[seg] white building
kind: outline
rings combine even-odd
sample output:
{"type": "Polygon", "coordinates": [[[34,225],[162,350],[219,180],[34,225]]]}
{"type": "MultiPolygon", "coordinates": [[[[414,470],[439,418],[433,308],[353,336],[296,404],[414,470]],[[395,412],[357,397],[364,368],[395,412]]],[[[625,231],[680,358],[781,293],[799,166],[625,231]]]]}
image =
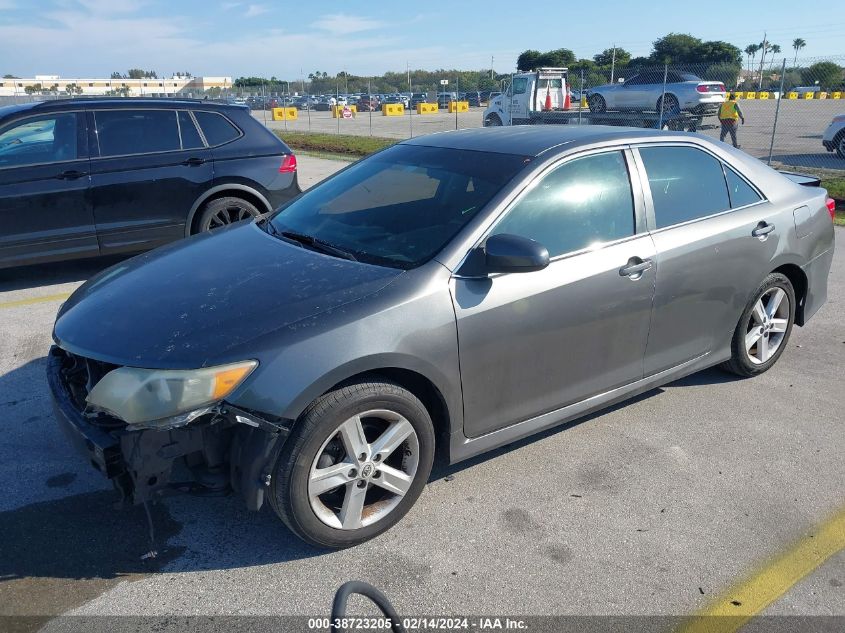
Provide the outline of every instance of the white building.
{"type": "Polygon", "coordinates": [[[218,88],[222,90],[232,89],[232,78],[224,76],[212,77],[194,77],[174,76],[170,78],[114,79],[92,78],[62,78],[57,75],[37,75],[32,78],[0,78],[0,97],[26,96],[32,94],[99,96],[111,94],[126,94],[126,96],[189,96],[195,93],[200,94],[209,89],[218,88]]]}

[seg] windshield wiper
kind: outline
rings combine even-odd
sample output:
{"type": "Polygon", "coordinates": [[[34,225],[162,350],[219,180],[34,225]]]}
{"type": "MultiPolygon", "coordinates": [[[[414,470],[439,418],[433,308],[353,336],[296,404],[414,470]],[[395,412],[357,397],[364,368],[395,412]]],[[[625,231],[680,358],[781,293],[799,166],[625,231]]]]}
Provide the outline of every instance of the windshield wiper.
{"type": "MultiPolygon", "coordinates": [[[[327,254],[352,261],[358,261],[355,255],[348,251],[328,243],[316,237],[291,231],[285,230],[276,233],[283,237],[327,254]]],[[[272,226],[272,222],[267,224],[272,226]]],[[[271,230],[276,231],[275,227],[271,230]]]]}

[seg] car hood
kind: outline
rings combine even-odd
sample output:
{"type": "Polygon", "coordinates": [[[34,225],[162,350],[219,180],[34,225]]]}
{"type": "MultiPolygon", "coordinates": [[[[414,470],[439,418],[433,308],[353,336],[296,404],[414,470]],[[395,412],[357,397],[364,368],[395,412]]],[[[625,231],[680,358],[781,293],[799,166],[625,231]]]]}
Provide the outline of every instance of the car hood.
{"type": "Polygon", "coordinates": [[[403,273],[399,270],[350,261],[315,252],[270,236],[254,223],[235,226],[185,240],[115,265],[83,284],[61,308],[52,334],[57,344],[72,353],[115,364],[152,368],[189,368],[203,366],[225,356],[226,350],[311,316],[330,310],[374,293],[403,273]]]}

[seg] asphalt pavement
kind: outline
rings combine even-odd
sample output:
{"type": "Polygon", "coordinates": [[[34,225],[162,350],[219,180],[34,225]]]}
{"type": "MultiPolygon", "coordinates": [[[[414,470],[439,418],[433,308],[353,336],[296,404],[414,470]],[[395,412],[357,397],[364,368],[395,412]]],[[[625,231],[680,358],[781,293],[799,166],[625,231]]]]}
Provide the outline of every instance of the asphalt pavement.
{"type": "MultiPolygon", "coordinates": [[[[337,553],[315,549],[297,540],[266,506],[260,513],[247,512],[237,498],[172,497],[153,507],[160,557],[143,562],[138,559],[149,547],[143,510],[115,511],[110,485],[72,452],[53,422],[45,377],[51,325],[63,296],[111,261],[89,261],[0,271],[0,415],[4,432],[0,447],[0,615],[29,615],[20,630],[63,630],[67,620],[50,620],[58,614],[162,616],[160,628],[179,627],[182,615],[328,615],[334,590],[348,579],[366,580],[385,591],[401,614],[488,614],[664,615],[683,616],[695,613],[742,579],[756,578],[769,563],[811,537],[827,519],[845,507],[845,435],[843,431],[845,340],[840,310],[845,304],[845,252],[838,248],[830,278],[829,301],[806,327],[795,328],[781,361],[768,373],[746,381],[713,369],[651,391],[627,403],[456,466],[438,465],[416,506],[394,529],[366,544],[337,553]]],[[[763,614],[845,616],[845,555],[841,550],[773,601],[763,614]]],[[[300,174],[310,182],[344,165],[302,156],[300,174]]],[[[353,612],[373,612],[355,601],[353,612]]]]}

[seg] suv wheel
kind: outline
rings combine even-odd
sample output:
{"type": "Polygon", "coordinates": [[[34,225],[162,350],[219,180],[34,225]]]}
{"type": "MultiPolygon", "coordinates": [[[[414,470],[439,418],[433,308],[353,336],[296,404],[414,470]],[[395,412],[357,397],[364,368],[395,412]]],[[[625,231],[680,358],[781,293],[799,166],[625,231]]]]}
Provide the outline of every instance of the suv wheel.
{"type": "Polygon", "coordinates": [[[260,213],[257,207],[249,201],[236,197],[222,197],[211,201],[205,204],[197,224],[197,232],[204,232],[225,226],[241,220],[257,217],[260,213]]]}
{"type": "Polygon", "coordinates": [[[776,363],[786,347],[794,321],[796,301],[793,286],[787,277],[778,273],[772,273],[762,283],[743,312],[732,339],[732,358],[722,365],[723,369],[745,377],[755,376],[768,370],[776,363]]]}
{"type": "Polygon", "coordinates": [[[396,384],[373,377],[372,382],[359,382],[348,384],[326,394],[310,405],[297,422],[274,467],[269,496],[272,507],[285,524],[302,539],[316,546],[334,548],[348,547],[369,540],[393,526],[406,514],[420,494],[430,474],[434,455],[434,431],[430,416],[424,406],[413,394],[396,384]]]}

